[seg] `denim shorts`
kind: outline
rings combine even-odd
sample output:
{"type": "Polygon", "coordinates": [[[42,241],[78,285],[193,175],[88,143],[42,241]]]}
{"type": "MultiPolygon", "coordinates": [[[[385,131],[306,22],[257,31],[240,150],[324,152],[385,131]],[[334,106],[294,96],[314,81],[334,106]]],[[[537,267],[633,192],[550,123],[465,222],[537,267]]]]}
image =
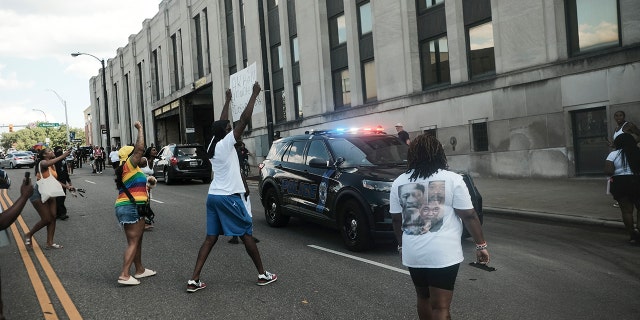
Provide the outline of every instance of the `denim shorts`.
{"type": "Polygon", "coordinates": [[[41,199],[41,195],[38,190],[38,186],[37,183],[34,183],[33,185],[33,189],[34,191],[32,195],[29,199],[32,202],[37,200],[40,201],[41,199]]]}
{"type": "Polygon", "coordinates": [[[124,227],[124,224],[133,224],[139,221],[141,218],[137,210],[136,205],[128,204],[129,205],[115,206],[115,214],[117,218],[120,225],[124,227]]]}

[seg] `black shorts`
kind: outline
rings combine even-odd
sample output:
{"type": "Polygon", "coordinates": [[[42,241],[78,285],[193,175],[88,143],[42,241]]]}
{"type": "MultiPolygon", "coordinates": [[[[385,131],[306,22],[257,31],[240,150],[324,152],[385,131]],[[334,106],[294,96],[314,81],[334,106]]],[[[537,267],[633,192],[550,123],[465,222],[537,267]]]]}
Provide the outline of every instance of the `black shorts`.
{"type": "Polygon", "coordinates": [[[440,268],[408,268],[415,287],[433,287],[453,291],[460,264],[459,263],[448,267],[440,268]]]}
{"type": "Polygon", "coordinates": [[[637,201],[640,196],[640,178],[636,176],[632,175],[618,175],[612,177],[612,181],[610,187],[610,192],[613,196],[615,200],[619,201],[623,201],[627,199],[633,202],[637,201]]]}

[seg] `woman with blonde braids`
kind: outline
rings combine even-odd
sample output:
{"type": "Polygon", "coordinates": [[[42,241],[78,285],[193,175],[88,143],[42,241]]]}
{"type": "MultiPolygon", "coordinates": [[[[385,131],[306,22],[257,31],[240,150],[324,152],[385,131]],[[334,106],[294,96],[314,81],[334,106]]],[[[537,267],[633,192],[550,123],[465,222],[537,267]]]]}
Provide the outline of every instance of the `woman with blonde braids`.
{"type": "Polygon", "coordinates": [[[467,187],[460,175],[448,170],[447,162],[443,147],[433,135],[424,134],[411,141],[408,152],[408,170],[393,181],[390,197],[390,209],[394,231],[399,244],[398,248],[404,265],[408,267],[417,295],[417,310],[420,319],[450,319],[450,305],[452,300],[454,286],[460,264],[463,260],[461,240],[463,228],[463,221],[475,241],[477,262],[483,264],[489,263],[489,256],[479,220],[473,206],[467,187]],[[416,217],[412,208],[404,200],[408,196],[404,190],[411,190],[403,186],[420,184],[426,192],[423,199],[418,202],[427,207],[421,208],[420,212],[431,212],[431,214],[421,214],[416,217]],[[411,224],[428,225],[417,232],[411,228],[411,224]],[[433,214],[434,209],[437,208],[437,214],[433,214]],[[422,219],[416,223],[415,219],[422,219]]]}

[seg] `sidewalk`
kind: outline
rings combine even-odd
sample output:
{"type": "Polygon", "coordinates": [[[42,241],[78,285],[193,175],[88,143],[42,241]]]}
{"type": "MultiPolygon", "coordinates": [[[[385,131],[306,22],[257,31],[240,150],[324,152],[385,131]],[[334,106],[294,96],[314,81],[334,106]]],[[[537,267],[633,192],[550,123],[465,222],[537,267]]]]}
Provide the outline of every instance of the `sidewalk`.
{"type": "Polygon", "coordinates": [[[619,228],[623,228],[620,209],[612,206],[614,202],[612,196],[606,194],[606,177],[594,178],[535,179],[504,179],[479,177],[474,179],[475,184],[483,198],[484,213],[488,215],[500,214],[529,217],[548,220],[619,228]]]}
{"type": "MultiPolygon", "coordinates": [[[[481,177],[474,178],[474,182],[483,198],[483,212],[487,215],[510,215],[570,223],[619,228],[624,228],[621,217],[620,209],[612,206],[614,202],[612,196],[606,194],[606,177],[593,178],[528,179],[505,179],[481,177]]],[[[257,185],[258,176],[247,179],[257,185]]]]}

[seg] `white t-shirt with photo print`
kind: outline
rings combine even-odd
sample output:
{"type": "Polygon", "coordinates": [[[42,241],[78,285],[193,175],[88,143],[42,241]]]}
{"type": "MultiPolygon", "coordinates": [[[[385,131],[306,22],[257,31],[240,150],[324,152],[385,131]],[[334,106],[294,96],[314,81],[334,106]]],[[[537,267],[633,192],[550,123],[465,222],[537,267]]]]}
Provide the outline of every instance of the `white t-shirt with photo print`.
{"type": "Polygon", "coordinates": [[[454,209],[472,209],[473,205],[466,185],[459,174],[446,170],[439,170],[427,179],[409,180],[411,173],[404,173],[394,180],[391,190],[390,201],[390,214],[402,214],[402,247],[402,258],[404,266],[416,268],[443,268],[459,263],[463,261],[461,238],[463,228],[461,219],[455,214],[454,209]]]}

